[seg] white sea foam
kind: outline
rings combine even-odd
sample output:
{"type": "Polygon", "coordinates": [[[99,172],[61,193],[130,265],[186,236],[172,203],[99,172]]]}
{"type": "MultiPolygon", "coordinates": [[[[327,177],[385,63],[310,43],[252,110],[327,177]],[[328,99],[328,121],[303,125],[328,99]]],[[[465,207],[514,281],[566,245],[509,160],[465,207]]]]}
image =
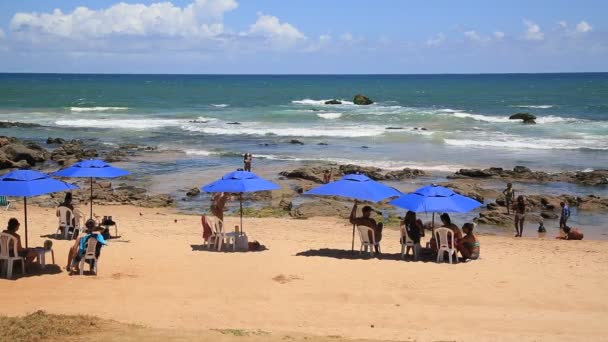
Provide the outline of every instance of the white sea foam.
{"type": "Polygon", "coordinates": [[[221,108],[227,107],[230,105],[226,104],[211,104],[211,106],[221,108]]]}
{"type": "Polygon", "coordinates": [[[254,123],[244,123],[240,125],[226,125],[216,126],[194,125],[184,124],[181,128],[187,131],[199,132],[207,134],[218,135],[272,135],[290,137],[344,137],[348,138],[357,137],[365,137],[378,136],[384,134],[384,128],[377,126],[327,127],[329,126],[317,127],[289,127],[281,126],[269,127],[268,124],[254,123]]]}
{"type": "Polygon", "coordinates": [[[531,138],[513,137],[506,139],[502,136],[490,140],[480,139],[443,139],[447,145],[465,147],[512,149],[518,150],[523,149],[550,150],[573,150],[580,149],[603,150],[608,150],[608,141],[600,139],[551,139],[531,138]]]}
{"type": "Polygon", "coordinates": [[[68,120],[58,120],[54,123],[59,126],[76,127],[104,128],[123,129],[141,130],[154,129],[165,127],[178,126],[184,122],[182,120],[168,119],[72,119],[68,120]]]}
{"type": "Polygon", "coordinates": [[[130,108],[128,107],[70,107],[70,111],[75,112],[96,112],[115,111],[122,111],[127,110],[130,108]]]}
{"type": "MultiPolygon", "coordinates": [[[[333,99],[312,100],[314,99],[303,99],[301,100],[295,100],[291,101],[292,104],[307,105],[325,105],[325,102],[333,99]]],[[[339,100],[342,104],[343,105],[354,105],[354,103],[350,101],[339,99],[339,100]]],[[[335,105],[327,105],[330,106],[337,106],[335,105]]]]}
{"type": "Polygon", "coordinates": [[[342,115],[342,113],[339,113],[327,112],[325,113],[317,113],[317,116],[321,118],[331,120],[340,118],[342,115]]]}
{"type": "Polygon", "coordinates": [[[521,108],[525,108],[540,109],[547,109],[555,107],[552,105],[514,105],[509,107],[521,108]]]}
{"type": "Polygon", "coordinates": [[[490,122],[497,123],[514,122],[511,120],[509,120],[509,117],[501,116],[489,116],[478,114],[473,114],[462,112],[452,112],[451,116],[452,116],[460,118],[468,118],[480,121],[490,122]]]}
{"type": "Polygon", "coordinates": [[[218,155],[219,153],[217,152],[205,150],[200,150],[188,149],[183,152],[189,155],[205,156],[218,155]]]}

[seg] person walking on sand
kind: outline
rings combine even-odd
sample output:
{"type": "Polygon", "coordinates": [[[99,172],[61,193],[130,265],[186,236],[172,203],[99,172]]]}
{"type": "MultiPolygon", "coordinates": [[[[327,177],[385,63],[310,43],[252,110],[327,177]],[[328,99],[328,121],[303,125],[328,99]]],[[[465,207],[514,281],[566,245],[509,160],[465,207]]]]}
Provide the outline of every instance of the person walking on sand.
{"type": "Polygon", "coordinates": [[[571,214],[569,206],[564,203],[565,202],[560,202],[561,212],[560,216],[559,227],[563,230],[566,226],[567,228],[567,222],[571,214]]]}
{"type": "MultiPolygon", "coordinates": [[[[371,228],[373,230],[374,234],[375,241],[377,244],[375,248],[376,253],[380,254],[379,245],[382,237],[383,223],[377,223],[371,216],[372,210],[378,214],[382,214],[377,211],[373,210],[370,206],[364,206],[362,209],[362,217],[357,217],[358,202],[356,199],[350,215],[350,223],[354,225],[359,225],[371,228]]],[[[370,236],[370,242],[371,240],[371,234],[370,236]]]]}
{"type": "Polygon", "coordinates": [[[507,183],[507,188],[502,192],[505,197],[506,206],[507,210],[507,214],[510,215],[510,209],[514,201],[515,197],[515,193],[512,186],[512,183],[507,183]]]}
{"type": "Polygon", "coordinates": [[[331,169],[329,170],[325,170],[323,176],[323,183],[326,184],[330,183],[331,181],[332,174],[331,173],[331,169]]]}
{"type": "Polygon", "coordinates": [[[524,224],[525,220],[526,207],[524,197],[525,196],[519,195],[516,202],[513,206],[513,209],[515,213],[514,226],[515,224],[516,233],[515,237],[522,237],[524,224]]]}

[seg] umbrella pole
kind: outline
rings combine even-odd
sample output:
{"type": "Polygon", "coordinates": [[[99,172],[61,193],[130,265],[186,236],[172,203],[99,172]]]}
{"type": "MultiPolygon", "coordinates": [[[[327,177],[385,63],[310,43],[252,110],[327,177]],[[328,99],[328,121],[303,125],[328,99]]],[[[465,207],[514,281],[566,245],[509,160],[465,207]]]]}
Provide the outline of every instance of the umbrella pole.
{"type": "Polygon", "coordinates": [[[27,214],[27,197],[24,196],[24,214],[25,232],[25,247],[28,248],[28,226],[27,221],[28,223],[27,214]]]}
{"type": "Polygon", "coordinates": [[[351,255],[354,255],[354,249],[355,233],[355,225],[353,225],[352,236],[352,242],[351,251],[351,255]]]}
{"type": "Polygon", "coordinates": [[[240,226],[241,224],[240,231],[241,236],[243,233],[243,206],[242,197],[242,193],[239,193],[240,207],[240,226]]]}
{"type": "Polygon", "coordinates": [[[91,176],[90,181],[90,219],[92,219],[93,213],[93,179],[91,176]]]}

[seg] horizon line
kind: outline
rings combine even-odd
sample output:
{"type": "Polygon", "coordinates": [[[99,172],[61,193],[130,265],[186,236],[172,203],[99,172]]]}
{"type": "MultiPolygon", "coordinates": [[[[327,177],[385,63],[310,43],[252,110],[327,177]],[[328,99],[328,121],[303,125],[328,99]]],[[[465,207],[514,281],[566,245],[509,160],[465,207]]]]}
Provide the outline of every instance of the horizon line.
{"type": "Polygon", "coordinates": [[[470,73],[131,73],[109,72],[22,72],[0,71],[0,74],[43,75],[126,75],[167,76],[232,76],[431,76],[468,75],[472,76],[477,75],[523,75],[578,74],[599,74],[608,73],[608,71],[576,71],[554,72],[504,72],[470,73]]]}

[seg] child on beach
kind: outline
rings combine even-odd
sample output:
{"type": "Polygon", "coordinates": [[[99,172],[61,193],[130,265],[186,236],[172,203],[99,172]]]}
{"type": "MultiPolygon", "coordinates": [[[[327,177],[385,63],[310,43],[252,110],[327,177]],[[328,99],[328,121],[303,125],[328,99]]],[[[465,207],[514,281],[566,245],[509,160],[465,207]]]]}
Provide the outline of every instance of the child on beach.
{"type": "Polygon", "coordinates": [[[545,229],[544,224],[542,221],[539,223],[538,232],[539,233],[546,233],[546,227],[545,229]]]}
{"type": "Polygon", "coordinates": [[[515,237],[522,237],[525,218],[526,208],[524,197],[521,194],[517,199],[516,203],[512,206],[515,213],[514,224],[516,229],[516,233],[515,237]]]}
{"type": "Polygon", "coordinates": [[[510,214],[510,209],[512,204],[514,200],[515,193],[512,187],[512,183],[507,183],[507,188],[502,192],[505,197],[506,206],[507,210],[507,214],[510,214]]]}
{"type": "Polygon", "coordinates": [[[323,176],[323,183],[326,184],[330,183],[331,181],[331,170],[325,170],[323,176]]]}

